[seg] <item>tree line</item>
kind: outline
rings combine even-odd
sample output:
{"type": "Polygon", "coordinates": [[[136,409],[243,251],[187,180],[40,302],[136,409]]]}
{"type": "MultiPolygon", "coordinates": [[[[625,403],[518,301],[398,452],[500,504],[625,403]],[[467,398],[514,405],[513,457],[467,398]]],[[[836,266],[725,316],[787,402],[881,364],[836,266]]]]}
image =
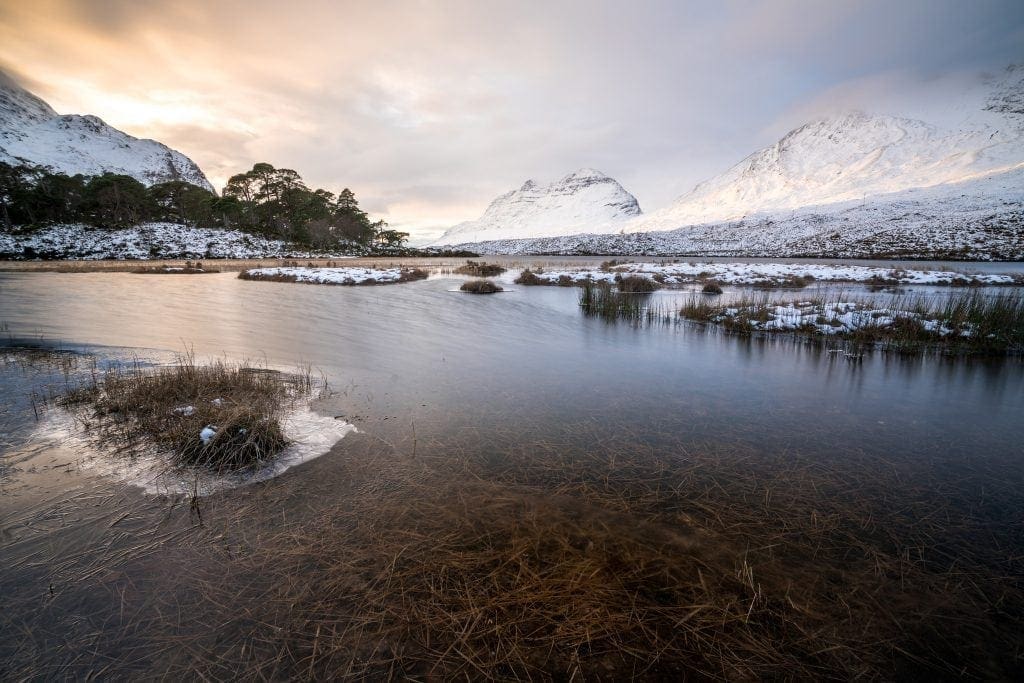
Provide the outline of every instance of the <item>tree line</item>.
{"type": "Polygon", "coordinates": [[[174,180],[146,186],[130,176],[107,173],[97,176],[67,175],[32,166],[13,166],[0,161],[0,228],[10,231],[16,228],[64,223],[81,223],[108,229],[128,227],[147,222],[172,222],[196,227],[235,229],[320,249],[327,249],[353,244],[364,246],[401,246],[409,234],[389,229],[384,220],[372,221],[360,207],[354,194],[346,188],[336,195],[325,189],[310,189],[295,170],[276,168],[267,163],[256,163],[250,171],[232,176],[220,195],[184,181],[174,180]]]}

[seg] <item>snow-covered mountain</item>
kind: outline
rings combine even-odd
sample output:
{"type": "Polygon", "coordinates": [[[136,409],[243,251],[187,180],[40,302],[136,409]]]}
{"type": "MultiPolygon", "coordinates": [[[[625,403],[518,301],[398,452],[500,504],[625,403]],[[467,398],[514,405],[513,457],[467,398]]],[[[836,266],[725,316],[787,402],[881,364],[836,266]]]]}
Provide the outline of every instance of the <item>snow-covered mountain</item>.
{"type": "Polygon", "coordinates": [[[135,138],[108,125],[96,116],[59,115],[45,102],[18,85],[4,73],[0,72],[0,161],[13,165],[26,164],[40,166],[69,175],[96,175],[106,172],[128,175],[147,185],[172,180],[183,180],[212,191],[212,186],[197,165],[186,156],[154,140],[135,138]]]}
{"type": "Polygon", "coordinates": [[[539,185],[528,179],[519,189],[508,192],[495,199],[479,219],[461,223],[449,229],[432,244],[438,245],[512,238],[525,238],[599,231],[614,232],[625,222],[642,214],[637,200],[615,180],[594,169],[580,169],[549,185],[539,185]]]}
{"type": "MultiPolygon", "coordinates": [[[[1000,224],[1019,226],[1024,174],[1024,67],[1017,65],[948,97],[934,122],[899,116],[854,112],[818,119],[792,130],[775,143],[748,156],[727,171],[700,184],[666,208],[621,223],[594,222],[574,232],[590,234],[584,239],[567,238],[572,232],[561,227],[544,232],[537,225],[520,232],[513,216],[503,216],[502,239],[489,232],[448,232],[446,242],[477,251],[522,252],[525,248],[558,253],[607,250],[615,254],[632,247],[663,253],[738,254],[749,247],[751,255],[824,254],[832,247],[845,253],[871,254],[874,249],[860,241],[870,233],[900,234],[899,246],[887,238],[878,243],[878,255],[898,251],[926,255],[929,248],[907,232],[924,228],[920,218],[945,225],[943,244],[935,243],[934,253],[948,253],[964,247],[951,228],[988,230],[977,221],[998,216],[1000,224]],[[649,239],[631,238],[632,233],[657,233],[649,239]],[[547,237],[527,245],[523,237],[547,237]],[[826,229],[829,240],[813,237],[826,229]],[[613,235],[597,241],[594,235],[613,235]],[[486,245],[471,243],[490,240],[486,245]]],[[[998,258],[1024,258],[1002,244],[998,258]]],[[[971,242],[972,254],[984,252],[971,242]]]]}
{"type": "Polygon", "coordinates": [[[859,200],[916,189],[950,185],[950,192],[961,193],[960,183],[997,176],[1024,167],[1024,67],[1012,67],[949,100],[947,106],[949,123],[941,126],[910,118],[854,112],[813,121],[786,134],[779,141],[752,154],[726,172],[699,185],[671,205],[634,223],[629,230],[645,232],[676,229],[683,226],[736,220],[757,215],[781,215],[800,208],[859,200]]]}
{"type": "Polygon", "coordinates": [[[957,183],[908,190],[874,197],[801,208],[781,215],[763,214],[736,220],[689,225],[675,230],[605,234],[586,234],[528,239],[508,239],[453,246],[485,254],[604,255],[798,257],[842,258],[896,258],[962,260],[1019,260],[1024,258],[1024,167],[1013,171],[957,183]]]}

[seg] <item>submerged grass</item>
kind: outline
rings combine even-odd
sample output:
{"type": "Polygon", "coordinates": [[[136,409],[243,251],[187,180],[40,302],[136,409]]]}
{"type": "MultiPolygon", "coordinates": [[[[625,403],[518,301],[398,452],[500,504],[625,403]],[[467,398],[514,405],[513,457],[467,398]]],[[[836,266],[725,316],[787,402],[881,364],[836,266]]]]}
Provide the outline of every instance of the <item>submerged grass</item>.
{"type": "MultiPolygon", "coordinates": [[[[727,680],[940,677],[1012,678],[1024,663],[1018,637],[1022,631],[1021,559],[976,536],[986,525],[975,506],[955,496],[935,495],[932,481],[916,479],[904,463],[867,468],[862,461],[834,462],[787,452],[772,460],[762,450],[743,451],[706,445],[670,457],[624,438],[597,449],[528,441],[492,454],[421,441],[419,451],[398,451],[370,439],[337,461],[354,490],[346,502],[319,512],[306,523],[262,537],[260,547],[231,555],[232,570],[248,579],[239,583],[213,574],[201,586],[206,646],[191,643],[188,664],[207,677],[353,679],[727,680]],[[241,641],[229,650],[218,635],[235,629],[241,641]]],[[[988,504],[1013,506],[1013,487],[996,487],[988,504]]],[[[174,632],[168,646],[181,648],[184,640],[174,632]]]]}
{"type": "Polygon", "coordinates": [[[288,444],[280,424],[284,414],[299,399],[310,394],[314,386],[310,374],[288,375],[272,370],[235,365],[220,361],[201,366],[189,355],[173,365],[149,370],[138,364],[112,367],[104,372],[93,372],[91,381],[68,392],[62,400],[86,429],[95,434],[102,444],[130,454],[150,445],[169,453],[173,464],[180,466],[203,467],[218,473],[258,466],[272,458],[288,444]]]}

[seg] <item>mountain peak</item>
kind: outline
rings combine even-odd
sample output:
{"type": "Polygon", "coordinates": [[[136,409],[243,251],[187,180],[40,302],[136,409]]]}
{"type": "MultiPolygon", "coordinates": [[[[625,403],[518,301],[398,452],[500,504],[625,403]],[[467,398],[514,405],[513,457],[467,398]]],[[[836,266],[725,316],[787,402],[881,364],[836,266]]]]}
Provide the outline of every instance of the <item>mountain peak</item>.
{"type": "Polygon", "coordinates": [[[57,113],[44,101],[26,90],[4,71],[0,69],[0,125],[4,124],[9,121],[13,122],[18,121],[26,122],[41,121],[56,117],[57,113]]]}
{"type": "Polygon", "coordinates": [[[597,170],[590,168],[581,168],[566,176],[562,180],[562,182],[577,180],[602,180],[606,179],[611,180],[609,177],[597,170]]]}
{"type": "Polygon", "coordinates": [[[495,239],[531,237],[588,231],[617,224],[641,214],[637,199],[612,178],[592,169],[584,168],[569,174],[549,185],[541,185],[528,181],[519,189],[501,195],[493,201],[479,219],[462,223],[449,229],[435,244],[450,244],[495,239]]]}
{"type": "Polygon", "coordinates": [[[779,214],[810,206],[822,206],[948,184],[955,184],[1010,172],[1024,165],[1024,134],[1019,117],[1024,110],[1024,70],[1013,67],[989,82],[984,100],[963,99],[969,113],[955,129],[947,129],[916,119],[852,111],[811,121],[788,132],[775,143],[752,154],[722,174],[701,183],[670,205],[632,228],[643,231],[667,230],[685,226],[736,220],[755,215],[779,214]]]}
{"type": "Polygon", "coordinates": [[[96,115],[58,115],[48,104],[19,85],[8,75],[0,71],[0,161],[13,165],[26,165],[40,166],[69,175],[97,175],[108,172],[132,176],[147,185],[173,180],[183,180],[212,191],[212,186],[197,165],[188,157],[156,141],[136,138],[110,126],[96,115]]]}

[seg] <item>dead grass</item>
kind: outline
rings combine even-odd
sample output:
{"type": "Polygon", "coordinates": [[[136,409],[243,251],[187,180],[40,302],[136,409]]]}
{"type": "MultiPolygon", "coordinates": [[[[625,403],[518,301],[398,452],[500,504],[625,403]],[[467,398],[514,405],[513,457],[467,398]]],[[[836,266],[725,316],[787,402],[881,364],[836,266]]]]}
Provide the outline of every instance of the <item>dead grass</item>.
{"type": "Polygon", "coordinates": [[[475,294],[491,294],[504,291],[502,287],[488,280],[473,280],[465,282],[461,285],[460,290],[464,292],[475,294]]]}
{"type": "Polygon", "coordinates": [[[455,273],[481,278],[497,276],[507,271],[504,267],[494,264],[489,264],[485,262],[477,262],[468,260],[465,265],[455,269],[455,273]]]}
{"type": "Polygon", "coordinates": [[[764,290],[771,289],[804,289],[816,279],[812,276],[808,275],[799,276],[795,275],[788,275],[783,278],[766,280],[756,282],[751,285],[754,289],[760,289],[764,290]]]}
{"type": "Polygon", "coordinates": [[[620,291],[624,293],[644,293],[656,291],[661,288],[661,284],[652,279],[638,275],[629,275],[617,280],[617,285],[620,291]]]}
{"type": "Polygon", "coordinates": [[[289,376],[276,371],[218,362],[207,365],[198,365],[190,355],[173,365],[149,369],[137,364],[126,367],[116,366],[102,373],[94,370],[91,381],[66,393],[61,402],[102,445],[130,455],[150,446],[168,453],[175,466],[198,466],[221,472],[259,466],[281,451],[288,443],[282,431],[281,420],[285,411],[313,390],[311,375],[289,376]]]}
{"type": "Polygon", "coordinates": [[[723,293],[722,287],[715,281],[712,280],[704,284],[701,292],[705,294],[718,295],[723,293]]]}

